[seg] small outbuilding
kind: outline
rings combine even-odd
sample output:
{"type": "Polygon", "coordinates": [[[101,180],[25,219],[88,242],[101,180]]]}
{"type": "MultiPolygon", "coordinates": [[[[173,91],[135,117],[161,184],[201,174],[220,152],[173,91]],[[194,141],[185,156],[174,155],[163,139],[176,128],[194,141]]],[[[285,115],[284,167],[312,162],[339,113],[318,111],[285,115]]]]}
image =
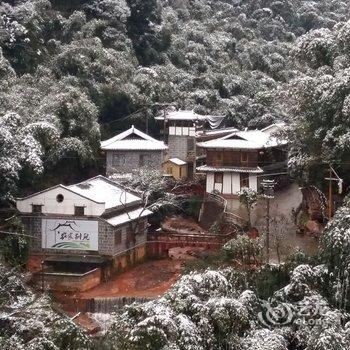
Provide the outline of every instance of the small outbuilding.
{"type": "Polygon", "coordinates": [[[187,178],[187,162],[184,161],[178,158],[169,158],[164,164],[164,169],[166,174],[170,175],[176,180],[181,180],[187,178]]]}

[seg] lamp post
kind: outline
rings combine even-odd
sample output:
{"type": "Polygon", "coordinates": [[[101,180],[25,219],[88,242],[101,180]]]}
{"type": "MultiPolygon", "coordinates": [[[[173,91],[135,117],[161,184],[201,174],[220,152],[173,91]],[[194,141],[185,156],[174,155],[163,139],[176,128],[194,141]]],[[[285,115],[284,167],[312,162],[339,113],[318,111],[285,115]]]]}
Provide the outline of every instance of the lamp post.
{"type": "Polygon", "coordinates": [[[266,243],[267,259],[267,263],[269,263],[270,259],[270,199],[274,199],[274,194],[275,180],[271,180],[263,179],[261,183],[261,187],[263,191],[262,196],[262,197],[266,199],[267,208],[266,219],[266,243]]]}
{"type": "Polygon", "coordinates": [[[328,206],[328,215],[329,221],[332,217],[333,209],[333,195],[332,182],[334,181],[338,183],[338,190],[339,194],[342,194],[343,190],[343,179],[341,179],[334,169],[330,163],[329,166],[329,177],[324,179],[328,181],[329,181],[329,188],[328,193],[329,191],[328,206]],[[335,175],[334,176],[334,177],[331,176],[335,175]]]}

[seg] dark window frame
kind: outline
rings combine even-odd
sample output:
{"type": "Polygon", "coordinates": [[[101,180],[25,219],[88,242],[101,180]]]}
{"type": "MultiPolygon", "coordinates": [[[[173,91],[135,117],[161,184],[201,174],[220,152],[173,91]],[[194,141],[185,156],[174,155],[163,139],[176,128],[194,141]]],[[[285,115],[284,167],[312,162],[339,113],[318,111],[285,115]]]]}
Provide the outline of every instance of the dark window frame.
{"type": "Polygon", "coordinates": [[[249,155],[248,152],[241,152],[241,162],[244,163],[248,163],[249,159],[249,155]]]}
{"type": "Polygon", "coordinates": [[[223,172],[215,172],[214,175],[214,183],[217,184],[223,184],[223,176],[224,178],[223,174],[224,176],[223,172]]]}
{"type": "Polygon", "coordinates": [[[243,188],[249,188],[250,184],[249,173],[240,173],[240,186],[241,190],[243,188]]]}
{"type": "Polygon", "coordinates": [[[115,246],[119,246],[122,242],[122,230],[120,229],[114,231],[114,244],[115,246]]]}
{"type": "Polygon", "coordinates": [[[32,204],[32,213],[35,214],[42,214],[42,210],[43,206],[42,204],[32,204]],[[35,209],[40,209],[38,210],[35,209]]]}
{"type": "Polygon", "coordinates": [[[74,206],[74,215],[79,217],[84,216],[85,216],[85,206],[74,206]],[[79,212],[79,210],[82,210],[82,212],[79,212]]]}
{"type": "Polygon", "coordinates": [[[126,165],[126,154],[120,153],[113,153],[112,158],[112,165],[115,166],[122,166],[126,165]]]}
{"type": "Polygon", "coordinates": [[[151,164],[151,155],[146,153],[143,153],[139,155],[139,165],[140,167],[145,166],[147,166],[151,164]]]}

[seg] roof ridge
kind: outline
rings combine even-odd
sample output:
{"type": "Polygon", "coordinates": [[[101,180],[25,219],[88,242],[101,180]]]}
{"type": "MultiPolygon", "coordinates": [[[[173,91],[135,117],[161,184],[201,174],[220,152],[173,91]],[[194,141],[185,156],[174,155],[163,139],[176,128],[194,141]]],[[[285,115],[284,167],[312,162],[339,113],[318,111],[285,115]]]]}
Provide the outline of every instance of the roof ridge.
{"type": "Polygon", "coordinates": [[[133,134],[135,134],[140,137],[144,140],[147,141],[151,141],[157,143],[161,143],[163,144],[165,142],[156,139],[138,129],[133,125],[129,129],[123,132],[118,134],[111,138],[103,141],[101,141],[101,146],[102,148],[110,146],[113,143],[117,141],[133,141],[131,140],[125,140],[125,138],[133,134]]]}

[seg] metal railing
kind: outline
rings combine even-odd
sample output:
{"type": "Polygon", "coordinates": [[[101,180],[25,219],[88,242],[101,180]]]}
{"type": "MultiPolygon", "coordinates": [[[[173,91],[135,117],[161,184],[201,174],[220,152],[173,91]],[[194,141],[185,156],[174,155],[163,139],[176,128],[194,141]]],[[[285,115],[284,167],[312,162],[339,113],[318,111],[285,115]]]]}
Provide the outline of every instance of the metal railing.
{"type": "Polygon", "coordinates": [[[228,204],[226,199],[218,194],[214,193],[210,193],[207,197],[214,201],[223,207],[223,214],[225,219],[230,223],[242,227],[245,225],[246,221],[245,219],[227,210],[227,204],[228,204]]]}

